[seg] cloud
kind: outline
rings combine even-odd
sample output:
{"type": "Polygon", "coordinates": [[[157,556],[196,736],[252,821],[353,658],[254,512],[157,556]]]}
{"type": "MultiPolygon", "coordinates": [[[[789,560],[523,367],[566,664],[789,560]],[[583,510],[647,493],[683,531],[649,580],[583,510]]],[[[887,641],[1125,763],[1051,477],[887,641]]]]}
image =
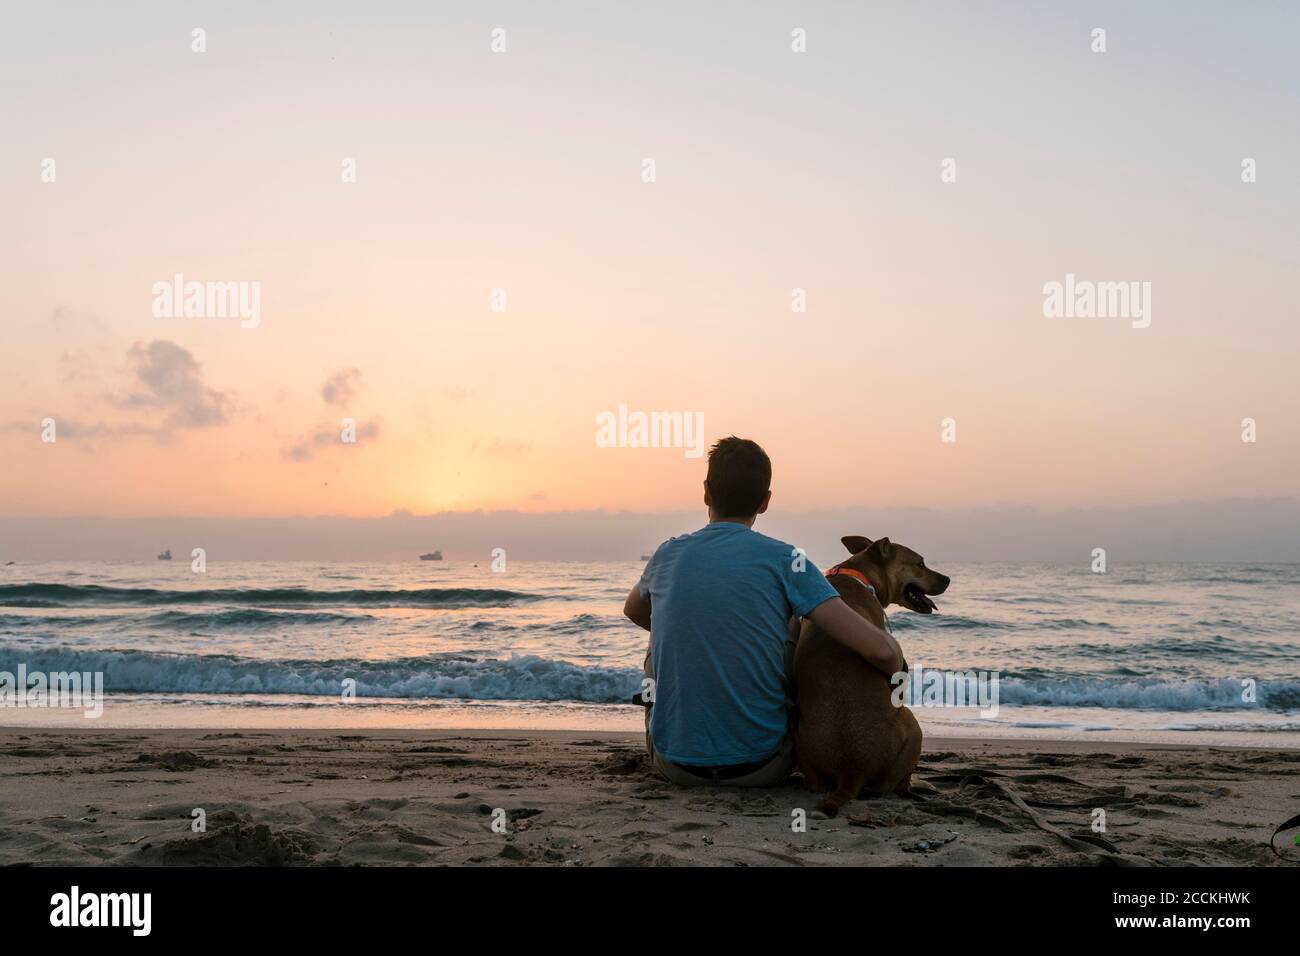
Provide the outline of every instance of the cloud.
{"type": "Polygon", "coordinates": [[[232,402],[228,395],[204,384],[198,363],[190,352],[170,341],[154,340],[147,345],[137,342],[127,353],[136,383],[134,390],[114,400],[117,405],[128,408],[154,408],[167,411],[167,424],[181,428],[202,428],[225,424],[229,420],[232,402]]]}
{"type": "MultiPolygon", "coordinates": [[[[71,440],[85,450],[93,450],[96,443],[131,438],[149,438],[161,444],[169,443],[177,429],[202,428],[226,424],[236,406],[231,394],[207,386],[202,379],[200,366],[191,353],[171,341],[155,340],[146,344],[139,341],[126,352],[128,382],[115,388],[101,383],[104,379],[103,345],[77,351],[64,350],[60,357],[64,386],[60,403],[67,406],[76,398],[78,415],[65,415],[33,406],[25,418],[0,423],[0,433],[40,437],[44,418],[54,419],[58,441],[71,440]],[[104,417],[105,408],[141,413],[123,421],[104,417]],[[85,386],[85,394],[80,394],[79,386],[85,386]]],[[[52,321],[59,322],[65,312],[57,309],[52,321]]]]}
{"type": "Polygon", "coordinates": [[[338,371],[329,377],[323,385],[321,391],[322,397],[326,403],[342,407],[346,407],[359,391],[361,376],[360,370],[354,367],[338,371]]]}
{"type": "MultiPolygon", "coordinates": [[[[376,439],[380,432],[380,424],[374,420],[355,424],[355,442],[343,442],[343,425],[323,424],[318,426],[309,434],[284,445],[281,450],[282,457],[292,461],[308,461],[314,459],[318,452],[336,447],[358,444],[376,439]]],[[[355,399],[362,386],[360,369],[354,367],[339,370],[330,375],[321,387],[321,397],[327,404],[345,408],[355,399]]]]}
{"type": "MultiPolygon", "coordinates": [[[[308,461],[313,459],[318,451],[336,447],[345,447],[350,444],[342,440],[343,428],[329,425],[321,425],[311,434],[286,445],[282,449],[282,457],[294,461],[308,461]]],[[[380,424],[374,421],[357,424],[355,445],[376,439],[380,433],[380,424]]]]}
{"type": "MultiPolygon", "coordinates": [[[[148,437],[165,444],[170,438],[169,430],[132,423],[114,424],[100,420],[88,422],[55,414],[48,417],[54,420],[56,441],[71,440],[90,449],[97,442],[121,438],[148,437]]],[[[44,427],[41,420],[34,419],[30,421],[12,421],[0,425],[0,432],[26,435],[36,442],[40,442],[44,427]]]]}
{"type": "Polygon", "coordinates": [[[59,361],[63,370],[62,381],[69,385],[99,386],[102,390],[101,356],[84,348],[76,351],[66,350],[61,354],[59,361]]]}
{"type": "Polygon", "coordinates": [[[97,317],[87,314],[76,308],[61,304],[49,314],[48,321],[56,335],[83,336],[89,335],[102,336],[108,331],[107,326],[97,317]]]}

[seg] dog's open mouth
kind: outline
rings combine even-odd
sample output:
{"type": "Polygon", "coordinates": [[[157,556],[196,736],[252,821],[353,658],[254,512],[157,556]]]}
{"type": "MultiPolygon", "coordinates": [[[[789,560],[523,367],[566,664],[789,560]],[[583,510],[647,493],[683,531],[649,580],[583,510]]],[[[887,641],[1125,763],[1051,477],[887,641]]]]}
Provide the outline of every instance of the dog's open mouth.
{"type": "Polygon", "coordinates": [[[928,614],[936,610],[936,605],[922,589],[918,584],[907,584],[902,591],[904,602],[908,608],[918,613],[928,614]]]}

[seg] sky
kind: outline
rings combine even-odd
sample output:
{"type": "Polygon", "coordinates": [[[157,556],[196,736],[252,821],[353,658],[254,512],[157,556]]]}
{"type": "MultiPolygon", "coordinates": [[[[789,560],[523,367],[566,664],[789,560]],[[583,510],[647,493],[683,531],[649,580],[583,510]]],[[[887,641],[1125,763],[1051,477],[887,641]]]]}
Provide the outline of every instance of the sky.
{"type": "Polygon", "coordinates": [[[1294,498],[1299,469],[1300,127],[1294,57],[1300,14],[1295,4],[1103,3],[371,4],[33,4],[0,12],[1,251],[0,518],[368,519],[445,513],[674,515],[698,509],[705,463],[688,448],[602,447],[596,419],[619,409],[702,416],[705,442],[733,433],[759,440],[774,459],[774,514],[852,513],[853,509],[921,509],[957,515],[992,508],[1059,514],[1090,508],[1150,518],[1164,507],[1294,498]],[[1043,315],[1046,283],[1149,282],[1148,319],[1043,315]],[[258,284],[258,320],[159,314],[155,284],[185,281],[258,284]]]}

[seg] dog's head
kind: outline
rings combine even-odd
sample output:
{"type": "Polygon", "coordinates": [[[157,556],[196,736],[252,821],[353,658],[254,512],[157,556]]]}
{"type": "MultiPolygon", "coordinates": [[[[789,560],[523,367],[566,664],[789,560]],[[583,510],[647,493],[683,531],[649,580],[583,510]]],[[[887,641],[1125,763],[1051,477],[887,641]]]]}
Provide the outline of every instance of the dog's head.
{"type": "Polygon", "coordinates": [[[917,613],[930,614],[937,608],[929,596],[943,594],[950,584],[950,578],[926,566],[921,555],[909,548],[893,543],[886,537],[874,541],[862,536],[844,536],[842,542],[853,556],[844,564],[863,572],[879,590],[883,588],[886,594],[878,595],[884,604],[897,603],[917,613]]]}

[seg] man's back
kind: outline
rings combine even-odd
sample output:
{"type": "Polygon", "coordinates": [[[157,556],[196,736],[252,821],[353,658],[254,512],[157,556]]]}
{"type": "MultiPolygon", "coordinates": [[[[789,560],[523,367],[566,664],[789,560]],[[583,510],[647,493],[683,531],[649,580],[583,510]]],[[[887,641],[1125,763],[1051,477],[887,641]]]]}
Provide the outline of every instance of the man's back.
{"type": "Polygon", "coordinates": [[[655,676],[655,695],[649,731],[659,753],[672,763],[701,766],[740,764],[762,761],[776,752],[786,732],[783,652],[790,615],[804,615],[837,593],[812,564],[795,556],[792,547],[735,522],[716,520],[700,530],[665,542],[655,553],[641,577],[640,592],[652,607],[651,657],[655,676]]]}

